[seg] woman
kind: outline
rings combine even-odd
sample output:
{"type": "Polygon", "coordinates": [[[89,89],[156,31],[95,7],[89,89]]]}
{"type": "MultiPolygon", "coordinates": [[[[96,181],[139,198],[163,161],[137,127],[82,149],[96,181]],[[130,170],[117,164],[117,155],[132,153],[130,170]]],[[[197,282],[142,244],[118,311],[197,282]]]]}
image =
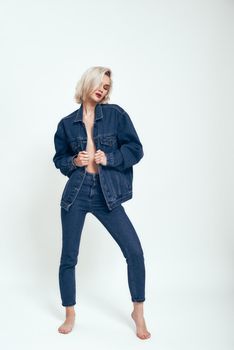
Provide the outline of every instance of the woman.
{"type": "Polygon", "coordinates": [[[121,249],[127,263],[128,281],[133,307],[131,315],[136,325],[136,334],[141,339],[146,339],[151,336],[146,327],[143,311],[143,303],[145,299],[145,273],[144,256],[140,241],[136,232],[121,203],[132,198],[133,165],[139,162],[143,155],[143,148],[132,122],[126,111],[118,105],[108,103],[113,84],[111,70],[105,67],[98,66],[90,68],[83,74],[76,87],[75,100],[81,104],[80,108],[59,121],[54,139],[56,153],[53,158],[53,162],[63,175],[68,177],[60,202],[63,240],[59,271],[59,282],[62,304],[66,309],[66,321],[57,329],[61,333],[69,333],[74,327],[76,296],[75,267],[77,263],[81,234],[87,212],[91,212],[100,221],[112,236],[121,249]]]}

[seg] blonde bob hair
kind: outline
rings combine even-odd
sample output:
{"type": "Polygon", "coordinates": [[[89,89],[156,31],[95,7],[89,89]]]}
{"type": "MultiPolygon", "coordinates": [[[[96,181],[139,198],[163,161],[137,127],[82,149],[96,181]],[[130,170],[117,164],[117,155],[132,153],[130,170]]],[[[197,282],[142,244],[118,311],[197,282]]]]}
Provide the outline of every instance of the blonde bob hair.
{"type": "Polygon", "coordinates": [[[75,101],[79,104],[83,103],[83,101],[85,101],[87,96],[91,93],[97,88],[99,87],[102,82],[103,76],[106,75],[110,77],[110,86],[109,90],[107,94],[101,102],[102,103],[106,104],[110,100],[109,96],[112,90],[113,83],[112,80],[112,73],[111,69],[107,67],[98,66],[95,66],[88,68],[83,74],[80,79],[77,83],[75,90],[75,94],[74,97],[75,101]]]}

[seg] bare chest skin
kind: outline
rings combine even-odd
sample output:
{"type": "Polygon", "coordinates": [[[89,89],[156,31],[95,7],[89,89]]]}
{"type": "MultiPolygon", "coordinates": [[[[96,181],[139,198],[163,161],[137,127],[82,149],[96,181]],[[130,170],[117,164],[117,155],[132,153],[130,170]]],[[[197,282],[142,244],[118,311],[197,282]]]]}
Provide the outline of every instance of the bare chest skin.
{"type": "Polygon", "coordinates": [[[87,142],[86,151],[88,152],[89,156],[89,162],[86,168],[87,171],[93,173],[98,173],[98,166],[95,162],[94,157],[95,151],[96,153],[96,148],[93,139],[93,132],[94,118],[94,114],[92,118],[87,118],[87,120],[84,116],[83,120],[85,124],[87,135],[87,142]]]}

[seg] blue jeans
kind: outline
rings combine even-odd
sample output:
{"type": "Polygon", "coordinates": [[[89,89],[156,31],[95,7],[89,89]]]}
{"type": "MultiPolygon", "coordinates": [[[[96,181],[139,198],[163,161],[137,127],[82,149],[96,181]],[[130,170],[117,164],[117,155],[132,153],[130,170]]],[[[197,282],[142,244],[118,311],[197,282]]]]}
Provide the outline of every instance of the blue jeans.
{"type": "Polygon", "coordinates": [[[108,209],[100,184],[99,173],[90,173],[86,171],[85,179],[74,203],[68,212],[61,207],[62,234],[62,249],[59,270],[59,284],[62,303],[63,306],[72,306],[76,304],[76,292],[75,269],[77,262],[81,236],[86,214],[90,211],[105,227],[119,246],[126,260],[128,277],[128,284],[132,302],[140,302],[145,301],[145,271],[144,256],[141,244],[138,236],[122,204],[111,210],[108,209]]]}

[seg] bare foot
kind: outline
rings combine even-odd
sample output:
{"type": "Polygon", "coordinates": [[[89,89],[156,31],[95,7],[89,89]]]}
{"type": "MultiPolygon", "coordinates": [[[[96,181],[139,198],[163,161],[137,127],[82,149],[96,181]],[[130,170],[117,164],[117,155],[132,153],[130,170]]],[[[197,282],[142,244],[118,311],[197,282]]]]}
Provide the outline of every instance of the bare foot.
{"type": "Polygon", "coordinates": [[[133,311],[131,314],[132,317],[135,322],[136,326],[136,335],[141,339],[147,339],[151,337],[151,333],[147,330],[145,322],[144,316],[140,314],[137,314],[136,311],[133,311]]]}
{"type": "Polygon", "coordinates": [[[75,319],[75,314],[67,316],[66,315],[66,319],[65,321],[58,329],[59,332],[65,334],[66,334],[72,331],[74,325],[75,319]]]}

